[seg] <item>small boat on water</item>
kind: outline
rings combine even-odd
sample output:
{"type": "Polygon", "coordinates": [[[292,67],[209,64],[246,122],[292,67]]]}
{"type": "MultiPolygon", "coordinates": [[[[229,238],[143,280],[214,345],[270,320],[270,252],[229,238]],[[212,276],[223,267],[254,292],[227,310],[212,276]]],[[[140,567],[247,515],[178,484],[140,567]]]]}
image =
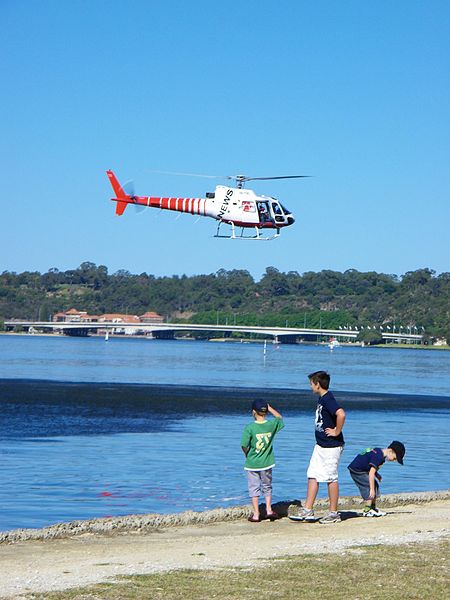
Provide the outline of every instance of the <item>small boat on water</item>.
{"type": "Polygon", "coordinates": [[[334,338],[332,338],[329,343],[328,345],[330,349],[331,350],[333,350],[335,348],[340,346],[340,344],[338,340],[334,338]]]}

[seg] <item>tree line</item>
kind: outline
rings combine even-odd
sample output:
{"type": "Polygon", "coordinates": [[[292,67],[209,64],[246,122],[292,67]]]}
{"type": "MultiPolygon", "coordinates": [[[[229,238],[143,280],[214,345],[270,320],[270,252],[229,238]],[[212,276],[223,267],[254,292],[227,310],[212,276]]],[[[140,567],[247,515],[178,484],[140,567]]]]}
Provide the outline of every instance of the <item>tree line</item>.
{"type": "Polygon", "coordinates": [[[424,332],[430,338],[443,337],[450,341],[450,272],[439,274],[428,268],[408,272],[401,276],[349,269],[344,272],[325,270],[300,274],[296,271],[282,272],[274,267],[268,267],[258,282],[247,270],[220,270],[215,273],[194,276],[178,275],[159,277],[146,273],[134,274],[122,269],[110,275],[106,266],[84,261],[77,269],[63,271],[53,268],[44,273],[26,271],[21,273],[5,271],[0,274],[0,322],[12,318],[49,321],[53,314],[74,307],[92,314],[121,313],[140,315],[147,311],[156,311],[169,321],[225,324],[339,328],[352,327],[364,328],[369,337],[381,327],[424,332]]]}

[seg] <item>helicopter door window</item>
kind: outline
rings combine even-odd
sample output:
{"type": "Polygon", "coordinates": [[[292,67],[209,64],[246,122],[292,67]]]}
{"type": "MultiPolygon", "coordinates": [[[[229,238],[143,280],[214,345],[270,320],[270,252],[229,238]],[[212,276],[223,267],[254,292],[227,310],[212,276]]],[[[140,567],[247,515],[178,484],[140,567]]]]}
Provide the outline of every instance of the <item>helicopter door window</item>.
{"type": "Polygon", "coordinates": [[[261,203],[259,207],[259,211],[260,217],[261,222],[269,222],[271,221],[271,217],[269,212],[269,208],[267,203],[261,203]]]}

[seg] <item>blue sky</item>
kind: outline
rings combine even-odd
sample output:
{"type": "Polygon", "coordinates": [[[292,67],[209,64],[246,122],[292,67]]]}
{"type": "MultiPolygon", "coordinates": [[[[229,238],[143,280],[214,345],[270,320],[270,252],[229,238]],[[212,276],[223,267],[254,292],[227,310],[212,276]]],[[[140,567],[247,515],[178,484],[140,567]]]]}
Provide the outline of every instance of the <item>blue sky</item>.
{"type": "Polygon", "coordinates": [[[260,1],[214,3],[201,1],[48,1],[3,0],[0,4],[1,23],[0,56],[3,83],[0,152],[2,174],[0,256],[0,271],[71,269],[86,261],[106,265],[111,273],[119,269],[161,275],[211,273],[221,269],[247,269],[258,279],[269,265],[282,271],[357,270],[402,274],[423,267],[449,272],[450,38],[450,2],[444,1],[260,1]],[[105,169],[112,168],[122,182],[133,178],[137,194],[200,197],[221,181],[156,174],[153,170],[224,175],[243,173],[250,176],[310,174],[309,180],[254,182],[252,190],[277,197],[296,215],[296,223],[273,242],[261,243],[214,239],[215,221],[153,210],[116,217],[105,169]]]}

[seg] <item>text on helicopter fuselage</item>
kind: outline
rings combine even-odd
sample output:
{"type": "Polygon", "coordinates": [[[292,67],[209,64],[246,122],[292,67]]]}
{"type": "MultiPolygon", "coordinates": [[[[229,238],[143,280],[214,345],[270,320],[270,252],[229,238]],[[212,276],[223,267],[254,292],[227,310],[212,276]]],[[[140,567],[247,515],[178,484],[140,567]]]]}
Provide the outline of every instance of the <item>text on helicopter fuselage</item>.
{"type": "Polygon", "coordinates": [[[219,211],[218,214],[218,218],[222,218],[227,210],[228,208],[229,203],[233,194],[233,190],[232,189],[228,189],[219,211]]]}

